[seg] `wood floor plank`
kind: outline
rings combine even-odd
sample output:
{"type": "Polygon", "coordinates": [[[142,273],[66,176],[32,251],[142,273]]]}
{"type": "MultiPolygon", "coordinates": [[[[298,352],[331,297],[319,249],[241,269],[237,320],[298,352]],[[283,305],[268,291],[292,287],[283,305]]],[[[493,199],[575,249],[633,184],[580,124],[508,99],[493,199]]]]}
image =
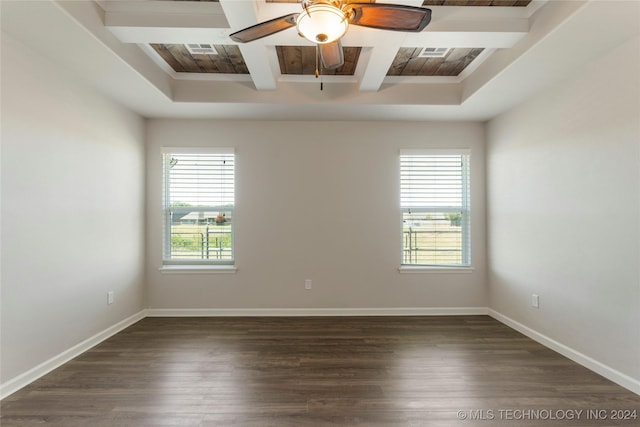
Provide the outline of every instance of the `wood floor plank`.
{"type": "Polygon", "coordinates": [[[146,318],[0,402],[0,426],[118,426],[122,427],[165,426],[454,426],[640,426],[640,397],[531,340],[487,316],[444,317],[182,318],[146,318]],[[573,419],[543,420],[515,416],[517,411],[563,411],[574,414],[573,419]],[[613,420],[610,415],[619,410],[636,411],[636,418],[613,420]],[[586,418],[589,410],[606,411],[607,419],[586,418]]]}

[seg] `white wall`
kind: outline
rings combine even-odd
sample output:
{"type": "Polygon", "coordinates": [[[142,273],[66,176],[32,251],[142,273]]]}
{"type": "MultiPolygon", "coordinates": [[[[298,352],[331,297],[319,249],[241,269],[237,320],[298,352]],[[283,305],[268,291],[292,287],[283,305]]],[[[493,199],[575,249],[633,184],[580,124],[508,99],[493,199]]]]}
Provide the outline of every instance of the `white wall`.
{"type": "Polygon", "coordinates": [[[1,189],[2,193],[1,332],[1,380],[3,384],[142,309],[144,302],[144,120],[100,95],[51,62],[40,59],[38,55],[2,33],[2,114],[1,189]],[[108,290],[115,290],[115,304],[107,306],[108,290]]]}
{"type": "Polygon", "coordinates": [[[149,120],[148,135],[147,275],[150,308],[199,308],[338,308],[457,307],[486,307],[484,240],[484,128],[478,123],[322,122],[233,122],[197,120],[149,120]],[[166,275],[157,271],[161,264],[161,146],[235,146],[237,186],[235,220],[237,273],[232,275],[166,275]],[[472,254],[475,271],[471,274],[400,274],[398,270],[401,250],[401,219],[399,207],[399,149],[414,147],[470,147],[472,151],[472,254]],[[304,279],[313,279],[313,290],[304,290],[304,279]]]}
{"type": "Polygon", "coordinates": [[[640,146],[640,41],[635,38],[581,69],[571,78],[545,90],[521,106],[492,120],[487,129],[488,253],[489,257],[490,308],[635,380],[640,391],[640,146]],[[540,309],[531,308],[530,303],[533,292],[540,295],[540,309]]]}

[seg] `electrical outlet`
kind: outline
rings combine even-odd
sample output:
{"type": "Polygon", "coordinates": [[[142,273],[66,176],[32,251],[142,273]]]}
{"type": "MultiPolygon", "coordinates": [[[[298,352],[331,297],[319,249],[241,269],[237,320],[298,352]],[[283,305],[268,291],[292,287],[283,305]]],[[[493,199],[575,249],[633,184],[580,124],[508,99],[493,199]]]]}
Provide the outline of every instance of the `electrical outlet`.
{"type": "Polygon", "coordinates": [[[114,303],[114,291],[109,291],[107,294],[107,304],[110,305],[114,303]]]}
{"type": "Polygon", "coordinates": [[[312,289],[312,280],[310,279],[306,279],[304,285],[305,285],[305,289],[308,290],[312,289]]]}
{"type": "Polygon", "coordinates": [[[531,306],[535,308],[539,308],[539,295],[535,294],[532,294],[531,301],[531,306]]]}

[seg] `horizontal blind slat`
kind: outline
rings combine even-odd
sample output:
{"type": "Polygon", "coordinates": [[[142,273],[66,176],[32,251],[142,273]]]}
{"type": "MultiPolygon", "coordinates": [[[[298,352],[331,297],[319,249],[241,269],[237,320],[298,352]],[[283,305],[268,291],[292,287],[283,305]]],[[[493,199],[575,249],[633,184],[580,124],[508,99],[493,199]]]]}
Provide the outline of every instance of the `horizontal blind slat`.
{"type": "Polygon", "coordinates": [[[200,154],[180,153],[165,153],[165,162],[168,162],[168,178],[167,182],[168,188],[167,192],[169,205],[206,206],[216,206],[233,205],[235,200],[234,193],[235,184],[234,169],[235,163],[233,154],[204,153],[200,154]]]}
{"type": "Polygon", "coordinates": [[[400,155],[400,167],[401,171],[400,178],[401,204],[402,208],[411,207],[462,206],[463,198],[463,182],[462,155],[400,155]]]}

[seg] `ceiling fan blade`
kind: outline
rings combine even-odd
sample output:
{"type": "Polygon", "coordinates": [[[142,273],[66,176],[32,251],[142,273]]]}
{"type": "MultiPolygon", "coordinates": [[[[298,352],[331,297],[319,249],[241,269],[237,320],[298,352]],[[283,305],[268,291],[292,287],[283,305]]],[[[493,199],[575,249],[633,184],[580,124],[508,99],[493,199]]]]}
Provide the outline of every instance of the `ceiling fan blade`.
{"type": "Polygon", "coordinates": [[[344,7],[348,15],[350,24],[380,29],[399,31],[416,32],[422,31],[429,23],[431,19],[431,9],[425,8],[402,5],[371,3],[351,3],[344,7]]]}
{"type": "Polygon", "coordinates": [[[297,13],[294,13],[276,18],[254,25],[231,34],[230,33],[230,38],[234,41],[241,43],[250,42],[276,33],[296,25],[296,20],[299,14],[297,13]]]}
{"type": "Polygon", "coordinates": [[[336,69],[340,67],[344,64],[344,55],[342,46],[340,40],[331,43],[323,44],[319,44],[320,55],[323,67],[328,70],[332,70],[336,69]]]}

